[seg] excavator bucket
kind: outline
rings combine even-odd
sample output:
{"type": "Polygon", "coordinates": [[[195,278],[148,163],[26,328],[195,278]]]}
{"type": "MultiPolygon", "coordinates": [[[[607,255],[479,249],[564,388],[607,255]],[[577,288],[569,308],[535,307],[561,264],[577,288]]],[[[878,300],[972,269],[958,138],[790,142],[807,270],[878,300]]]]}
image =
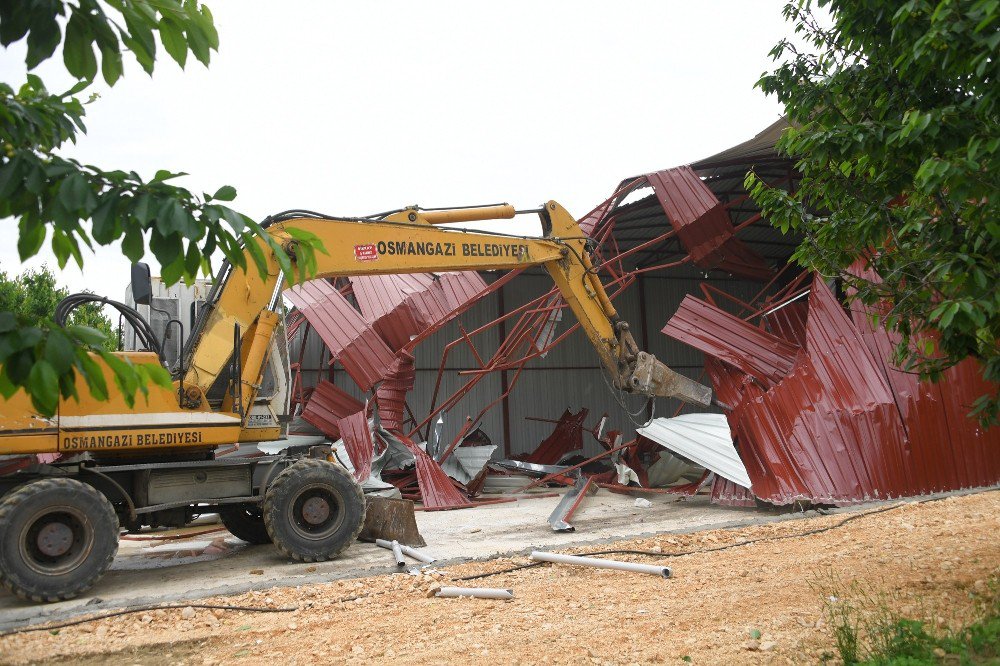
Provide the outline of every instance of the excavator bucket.
{"type": "Polygon", "coordinates": [[[379,538],[388,541],[397,541],[401,544],[413,547],[422,547],[428,545],[420,534],[417,526],[415,517],[414,502],[410,500],[372,496],[366,498],[367,506],[365,519],[359,539],[372,542],[379,538]]]}

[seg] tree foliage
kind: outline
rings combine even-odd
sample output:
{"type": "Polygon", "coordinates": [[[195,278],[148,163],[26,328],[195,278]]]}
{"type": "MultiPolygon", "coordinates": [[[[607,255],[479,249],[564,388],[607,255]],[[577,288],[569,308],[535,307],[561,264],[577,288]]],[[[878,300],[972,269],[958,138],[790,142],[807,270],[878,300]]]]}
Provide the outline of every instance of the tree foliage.
{"type": "MultiPolygon", "coordinates": [[[[29,71],[55,54],[61,43],[63,64],[78,83],[66,93],[52,94],[37,75],[29,74],[25,83],[16,88],[0,82],[0,218],[12,217],[18,220],[17,248],[22,261],[38,253],[47,240],[61,269],[71,259],[83,268],[83,247],[120,244],[123,254],[134,262],[142,258],[147,248],[161,265],[161,276],[167,284],[211,273],[212,255],[218,251],[236,267],[247,268],[244,246],[260,272],[265,271],[265,258],[253,237],[264,236],[287,274],[292,268],[288,257],[254,221],[221,203],[234,200],[237,190],[226,184],[211,194],[198,195],[168,182],[182,174],[160,170],[148,181],[134,171],[107,170],[59,155],[59,150],[85,130],[85,106],[77,96],[92,84],[99,71],[107,85],[114,85],[123,74],[123,52],[130,52],[142,69],[152,75],[159,45],[183,68],[189,52],[205,66],[220,44],[209,8],[193,0],[78,0],[74,3],[62,0],[0,0],[0,44],[7,46],[24,39],[27,45],[25,62],[29,71]]],[[[74,372],[82,373],[94,391],[95,367],[82,351],[100,352],[106,341],[94,331],[71,327],[59,331],[49,320],[30,322],[10,311],[0,311],[0,394],[9,397],[21,387],[28,391],[38,411],[52,415],[59,395],[71,396],[74,372]],[[75,362],[59,351],[68,343],[73,347],[75,362]]],[[[170,377],[162,368],[112,361],[117,381],[128,402],[152,380],[169,387],[170,377]]],[[[300,271],[308,270],[312,254],[312,239],[300,239],[300,271]]]]}
{"type": "MultiPolygon", "coordinates": [[[[10,312],[28,322],[33,326],[40,326],[51,317],[58,303],[70,293],[67,288],[57,286],[55,274],[44,264],[40,270],[26,270],[19,275],[11,276],[0,270],[0,312],[10,312]]],[[[74,309],[70,316],[70,324],[78,326],[86,326],[102,333],[106,337],[102,347],[106,351],[115,351],[117,347],[117,334],[112,321],[105,315],[100,306],[94,303],[86,303],[74,309]]]]}
{"type": "MultiPolygon", "coordinates": [[[[775,226],[801,233],[805,239],[794,254],[798,261],[824,275],[841,277],[857,299],[882,313],[878,322],[900,336],[895,359],[903,367],[935,380],[944,369],[970,356],[980,360],[986,379],[1000,382],[1000,108],[1000,48],[1000,2],[996,0],[911,0],[900,3],[859,0],[802,0],[783,9],[798,39],[779,42],[770,53],[779,65],[757,83],[764,92],[778,96],[793,126],[779,140],[779,149],[795,158],[803,179],[792,192],[769,188],[751,172],[746,183],[751,195],[775,226]]],[[[973,408],[985,422],[997,422],[999,402],[996,393],[981,397],[973,408]]]]}

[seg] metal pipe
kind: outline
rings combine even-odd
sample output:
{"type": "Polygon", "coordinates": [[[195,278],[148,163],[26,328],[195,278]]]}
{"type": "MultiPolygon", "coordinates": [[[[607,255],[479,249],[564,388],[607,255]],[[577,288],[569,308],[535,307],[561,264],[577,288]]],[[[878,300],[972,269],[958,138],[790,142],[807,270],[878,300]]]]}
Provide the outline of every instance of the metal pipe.
{"type": "MultiPolygon", "coordinates": [[[[431,563],[437,560],[434,557],[416,550],[408,546],[396,543],[402,554],[424,563],[431,563]]],[[[386,549],[393,550],[393,542],[382,539],[376,539],[375,543],[378,546],[386,549]]]]}
{"type": "Polygon", "coordinates": [[[536,561],[576,565],[620,570],[657,575],[667,578],[671,578],[671,568],[658,565],[650,565],[562,554],[537,551],[533,551],[530,558],[536,561]]]}
{"type": "Polygon", "coordinates": [[[470,597],[488,599],[510,600],[514,598],[514,594],[512,589],[443,587],[436,594],[437,597],[470,597]]]}
{"type": "Polygon", "coordinates": [[[405,567],[406,562],[399,544],[397,540],[393,540],[390,545],[391,545],[391,549],[395,559],[398,567],[405,567]]]}

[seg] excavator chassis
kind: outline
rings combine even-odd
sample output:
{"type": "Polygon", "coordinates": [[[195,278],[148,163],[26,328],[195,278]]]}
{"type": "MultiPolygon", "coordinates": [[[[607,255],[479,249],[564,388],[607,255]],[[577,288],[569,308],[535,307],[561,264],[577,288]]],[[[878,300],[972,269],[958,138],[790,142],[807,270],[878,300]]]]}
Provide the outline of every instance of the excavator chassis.
{"type": "Polygon", "coordinates": [[[329,460],[329,446],[316,446],[298,454],[194,461],[126,464],[89,463],[34,465],[0,478],[0,583],[22,598],[42,602],[70,599],[86,591],[104,575],[117,551],[119,533],[149,527],[180,527],[200,514],[219,513],[225,525],[239,538],[255,544],[271,542],[285,557],[308,562],[331,560],[353,543],[364,525],[366,504],[362,489],[344,467],[329,460]]]}

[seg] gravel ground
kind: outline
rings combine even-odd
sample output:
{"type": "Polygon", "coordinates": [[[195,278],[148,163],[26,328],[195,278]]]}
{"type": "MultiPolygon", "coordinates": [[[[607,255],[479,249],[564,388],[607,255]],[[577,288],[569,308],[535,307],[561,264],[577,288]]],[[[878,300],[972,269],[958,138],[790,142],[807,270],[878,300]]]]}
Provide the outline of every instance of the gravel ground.
{"type": "Polygon", "coordinates": [[[451,583],[452,578],[510,568],[526,559],[500,559],[458,565],[416,576],[407,573],[259,591],[198,602],[273,608],[297,607],[292,613],[265,613],[193,609],[153,610],[61,629],[0,637],[0,663],[51,662],[81,664],[211,664],[280,662],[288,665],[320,662],[501,663],[816,663],[834,644],[823,606],[828,596],[850,594],[851,586],[892,595],[895,608],[912,617],[925,617],[941,628],[968,623],[990,577],[1000,573],[1000,492],[989,491],[930,502],[889,504],[866,513],[827,516],[734,529],[651,537],[574,550],[633,549],[662,552],[662,556],[616,555],[617,559],[672,566],[673,579],[615,571],[548,565],[462,583],[451,583]],[[442,584],[511,588],[517,597],[512,601],[432,598],[433,589],[442,584]],[[753,539],[762,541],[734,548],[722,547],[753,539]]]}

